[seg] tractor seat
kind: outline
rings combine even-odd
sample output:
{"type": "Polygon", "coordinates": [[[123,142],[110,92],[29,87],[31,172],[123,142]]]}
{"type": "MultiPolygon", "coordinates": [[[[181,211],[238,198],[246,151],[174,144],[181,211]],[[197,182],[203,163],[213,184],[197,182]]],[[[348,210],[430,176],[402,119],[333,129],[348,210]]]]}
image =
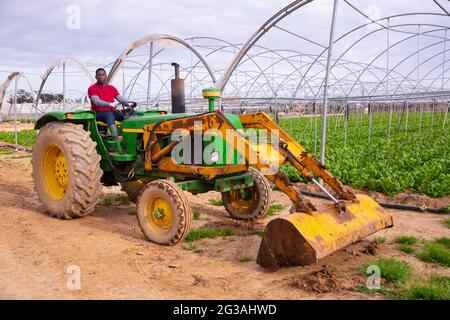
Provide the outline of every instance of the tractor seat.
{"type": "MultiPolygon", "coordinates": [[[[107,127],[108,125],[107,123],[100,121],[96,121],[96,124],[99,126],[103,127],[107,127]]],[[[122,122],[116,121],[115,122],[116,126],[121,126],[122,122]]]]}

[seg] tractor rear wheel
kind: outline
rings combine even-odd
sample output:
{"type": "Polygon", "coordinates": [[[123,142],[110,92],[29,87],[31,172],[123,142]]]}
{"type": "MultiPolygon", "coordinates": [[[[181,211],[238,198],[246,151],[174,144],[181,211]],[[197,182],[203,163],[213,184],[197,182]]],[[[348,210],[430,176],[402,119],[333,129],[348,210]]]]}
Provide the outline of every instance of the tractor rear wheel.
{"type": "Polygon", "coordinates": [[[183,240],[189,231],[192,218],[192,210],[184,193],[176,184],[168,180],[159,179],[149,183],[142,188],[137,201],[137,215],[140,228],[148,240],[155,243],[163,245],[174,245],[183,240]]]}
{"type": "Polygon", "coordinates": [[[263,217],[267,212],[270,203],[271,189],[269,184],[264,175],[259,170],[252,168],[248,169],[252,173],[254,182],[252,187],[234,190],[222,193],[222,198],[225,208],[232,218],[240,220],[255,220],[263,217]]]}
{"type": "Polygon", "coordinates": [[[82,125],[60,122],[53,122],[46,125],[40,130],[33,148],[32,161],[35,189],[47,212],[52,216],[64,219],[69,219],[83,217],[93,212],[99,200],[102,189],[101,179],[103,172],[100,166],[101,157],[96,150],[96,144],[91,138],[89,132],[85,131],[82,125]]]}

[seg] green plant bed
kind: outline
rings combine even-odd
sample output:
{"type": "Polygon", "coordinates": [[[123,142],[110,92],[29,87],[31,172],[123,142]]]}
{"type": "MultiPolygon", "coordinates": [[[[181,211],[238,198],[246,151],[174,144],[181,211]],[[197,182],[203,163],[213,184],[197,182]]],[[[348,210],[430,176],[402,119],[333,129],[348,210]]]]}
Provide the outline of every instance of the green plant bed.
{"type": "MultiPolygon", "coordinates": [[[[343,117],[330,116],[328,123],[326,151],[326,164],[330,171],[339,178],[342,182],[355,188],[380,192],[390,196],[409,189],[433,197],[442,197],[450,194],[450,158],[445,156],[450,154],[450,126],[442,127],[444,113],[436,113],[433,128],[431,125],[430,114],[422,115],[422,122],[418,113],[410,112],[408,116],[408,130],[406,131],[404,114],[394,112],[390,140],[388,138],[389,113],[372,114],[370,142],[368,137],[369,115],[350,115],[347,129],[347,138],[345,142],[343,117]]],[[[320,148],[320,138],[321,118],[314,119],[306,117],[293,119],[281,119],[280,124],[302,145],[311,153],[318,157],[320,148]],[[316,134],[311,128],[317,127],[316,134]]],[[[289,165],[281,169],[292,182],[303,181],[299,174],[289,165]]]]}

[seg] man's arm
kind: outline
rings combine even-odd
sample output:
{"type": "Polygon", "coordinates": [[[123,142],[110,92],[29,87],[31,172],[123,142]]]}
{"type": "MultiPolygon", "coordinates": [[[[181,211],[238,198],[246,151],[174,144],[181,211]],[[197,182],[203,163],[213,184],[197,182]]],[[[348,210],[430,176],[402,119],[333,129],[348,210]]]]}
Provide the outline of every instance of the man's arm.
{"type": "Polygon", "coordinates": [[[108,102],[100,99],[99,96],[95,95],[92,95],[90,98],[94,104],[98,107],[116,107],[116,104],[113,102],[108,102]]]}
{"type": "Polygon", "coordinates": [[[127,103],[130,101],[126,99],[119,94],[119,95],[116,96],[115,99],[122,104],[127,103]]]}
{"type": "Polygon", "coordinates": [[[126,99],[120,95],[117,89],[113,86],[112,87],[114,91],[114,96],[117,101],[122,104],[127,103],[130,101],[126,99]]]}

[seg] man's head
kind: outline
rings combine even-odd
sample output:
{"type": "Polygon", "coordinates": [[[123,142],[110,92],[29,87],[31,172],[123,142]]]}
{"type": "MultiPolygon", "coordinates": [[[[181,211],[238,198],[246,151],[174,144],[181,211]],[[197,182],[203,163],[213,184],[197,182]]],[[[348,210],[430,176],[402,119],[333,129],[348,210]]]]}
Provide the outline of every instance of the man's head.
{"type": "Polygon", "coordinates": [[[95,77],[97,81],[98,84],[105,84],[107,79],[107,75],[105,69],[101,68],[98,68],[95,73],[95,77]]]}

